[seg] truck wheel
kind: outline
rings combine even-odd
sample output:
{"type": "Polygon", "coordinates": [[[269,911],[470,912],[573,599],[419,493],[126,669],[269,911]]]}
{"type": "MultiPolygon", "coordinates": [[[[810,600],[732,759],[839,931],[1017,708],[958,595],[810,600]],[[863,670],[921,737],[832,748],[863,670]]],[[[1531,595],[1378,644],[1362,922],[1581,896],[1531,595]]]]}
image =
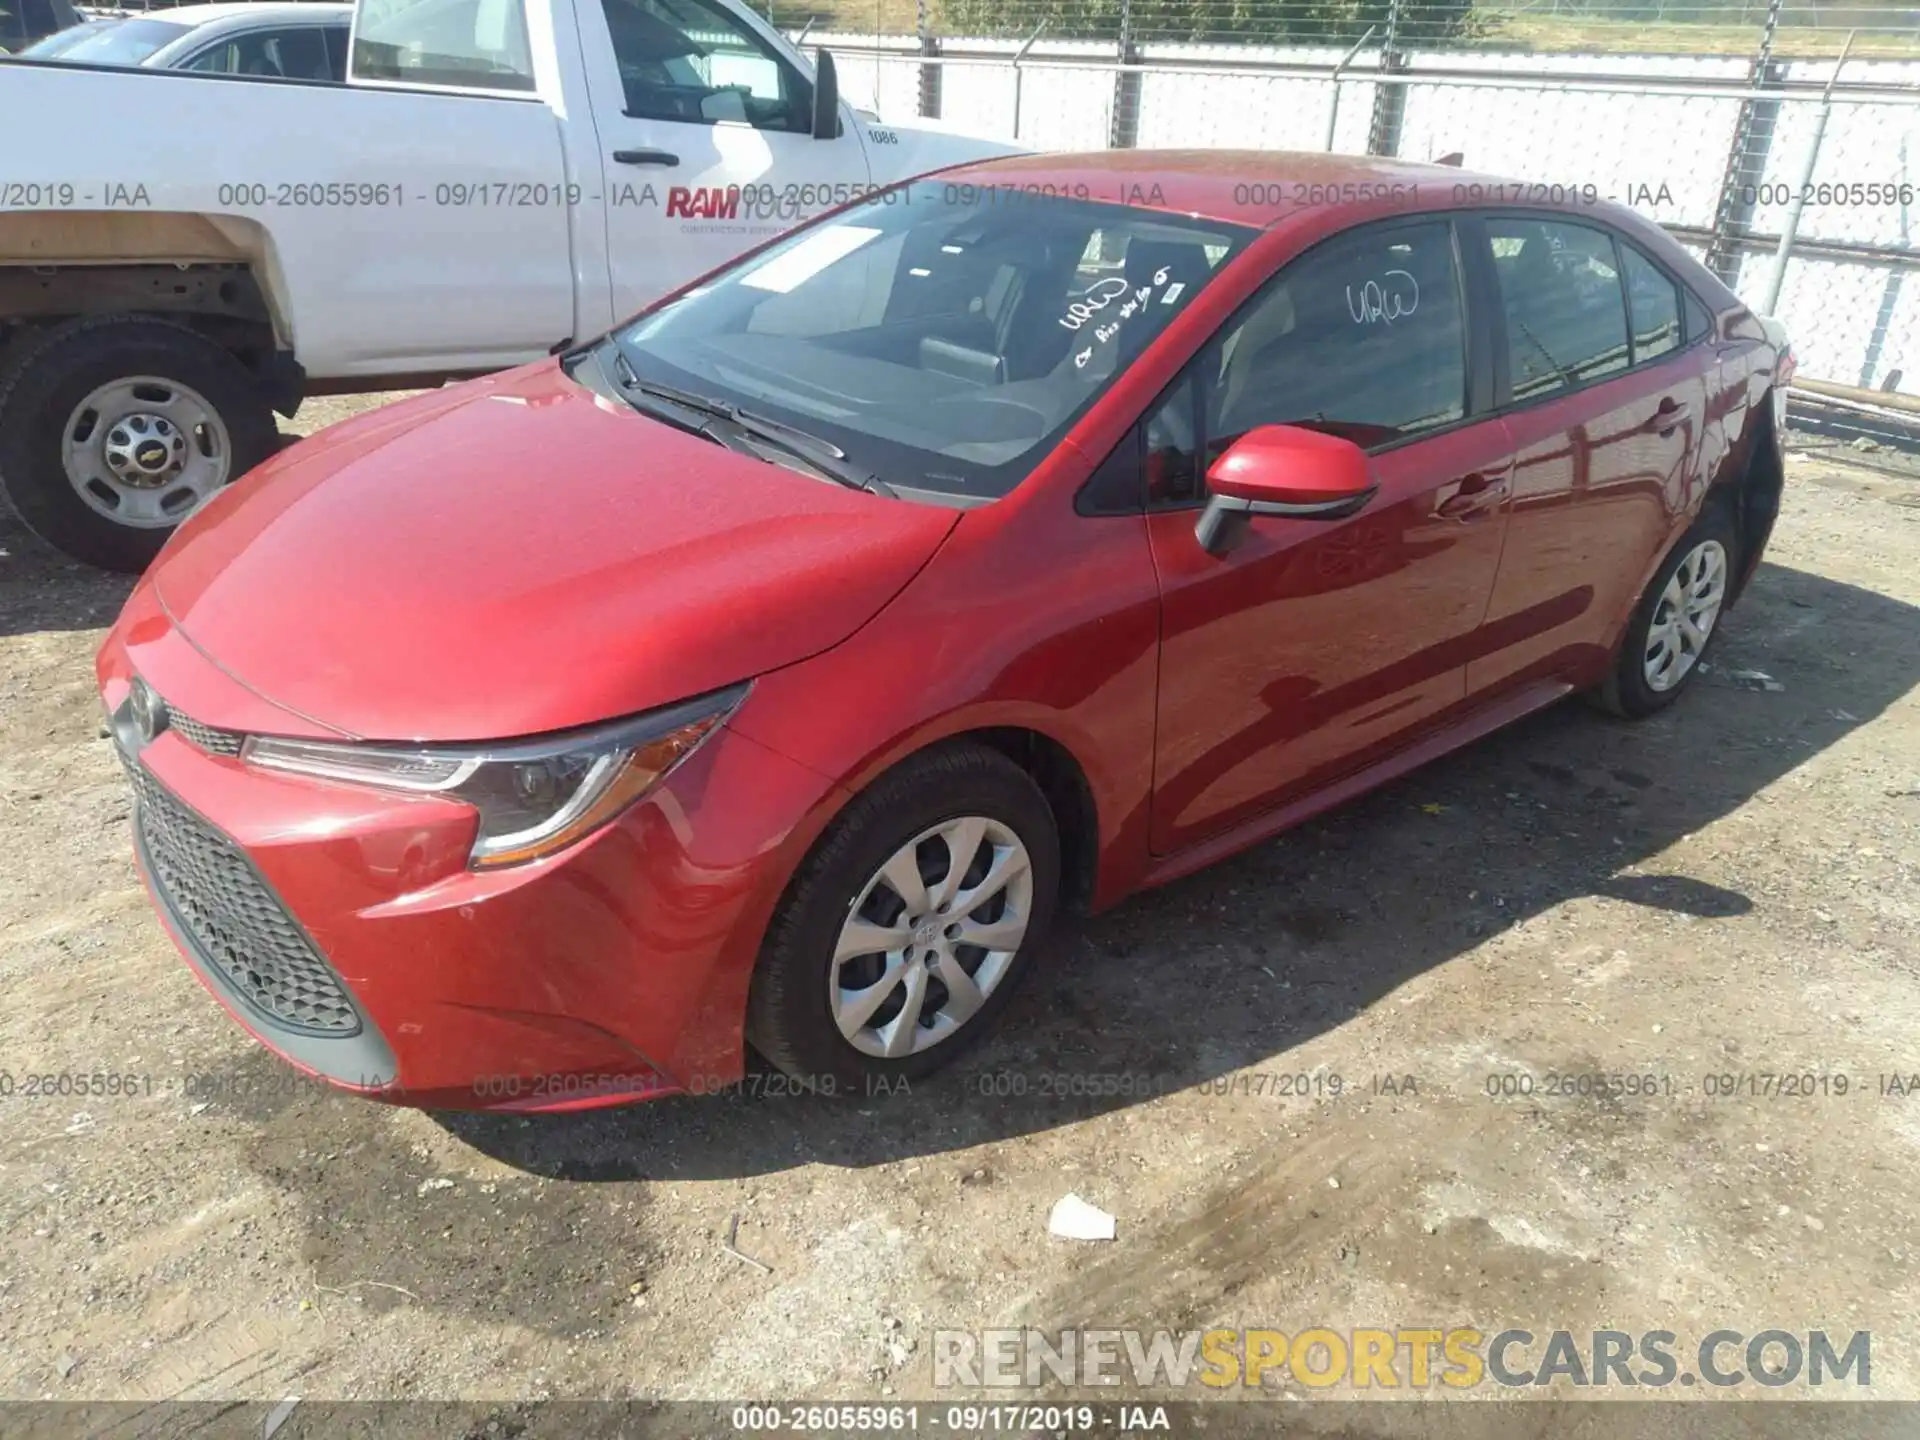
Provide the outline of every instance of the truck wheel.
{"type": "Polygon", "coordinates": [[[277,432],[269,402],[239,360],[189,329],[165,320],[96,316],[45,331],[0,377],[0,483],[26,527],[67,555],[104,568],[137,574],[151,561],[173,530],[201,501],[275,452],[277,432]]]}

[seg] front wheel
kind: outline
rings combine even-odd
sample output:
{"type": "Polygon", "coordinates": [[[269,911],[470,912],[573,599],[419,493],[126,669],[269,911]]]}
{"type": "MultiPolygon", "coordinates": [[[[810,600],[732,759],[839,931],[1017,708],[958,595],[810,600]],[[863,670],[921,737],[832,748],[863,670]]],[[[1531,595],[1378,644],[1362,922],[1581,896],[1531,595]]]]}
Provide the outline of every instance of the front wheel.
{"type": "Polygon", "coordinates": [[[1594,696],[1603,709],[1628,718],[1644,718],[1671,704],[1692,678],[1716,632],[1728,596],[1737,544],[1733,522],[1725,506],[1711,503],[1673,549],[1648,586],[1631,618],[1611,675],[1594,696]]]}
{"type": "Polygon", "coordinates": [[[794,1078],[829,1081],[842,1093],[934,1071],[984,1035],[1028,969],[1051,921],[1059,883],[1059,840],[1051,809],[1031,778],[1003,755],[985,746],[961,742],[923,753],[889,772],[849,805],[803,864],[768,931],[750,991],[747,1036],[768,1060],[794,1078]]]}
{"type": "Polygon", "coordinates": [[[75,322],[45,333],[0,376],[0,482],[25,525],[53,546],[77,559],[108,569],[135,573],[145,568],[180,522],[210,495],[273,453],[278,439],[271,409],[253,378],[233,356],[189,329],[166,321],[110,316],[75,322]]]}

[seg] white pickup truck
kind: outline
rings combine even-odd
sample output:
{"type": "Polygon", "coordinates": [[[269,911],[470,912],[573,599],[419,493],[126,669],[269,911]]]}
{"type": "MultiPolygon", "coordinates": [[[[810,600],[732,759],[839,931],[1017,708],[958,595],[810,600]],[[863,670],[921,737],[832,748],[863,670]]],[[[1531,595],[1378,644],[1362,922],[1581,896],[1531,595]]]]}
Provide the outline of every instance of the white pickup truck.
{"type": "Polygon", "coordinates": [[[0,482],[28,527],[72,556],[114,569],[139,570],[196,503],[276,448],[275,411],[291,416],[306,394],[414,386],[525,362],[600,332],[646,303],[814,214],[888,183],[1013,148],[927,124],[886,124],[841,102],[830,55],[813,64],[740,0],[360,0],[352,28],[348,84],[0,61],[0,440],[0,482]]]}

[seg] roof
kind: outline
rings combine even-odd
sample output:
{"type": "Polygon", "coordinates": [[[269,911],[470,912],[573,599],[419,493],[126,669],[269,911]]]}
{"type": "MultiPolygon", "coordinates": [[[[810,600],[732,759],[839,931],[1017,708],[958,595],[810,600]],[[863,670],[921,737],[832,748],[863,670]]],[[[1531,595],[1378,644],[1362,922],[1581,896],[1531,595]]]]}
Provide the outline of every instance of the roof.
{"type": "Polygon", "coordinates": [[[1523,187],[1516,181],[1441,165],[1374,156],[1259,150],[1194,149],[1190,150],[1122,150],[1011,156],[975,163],[940,173],[943,182],[1042,187],[1045,193],[1128,204],[1268,229],[1308,211],[1343,207],[1358,215],[1441,208],[1457,203],[1455,186],[1482,186],[1472,204],[1499,204],[1484,187],[1501,185],[1511,201],[1522,188],[1543,191],[1538,202],[1529,194],[1523,203],[1573,209],[1554,202],[1549,192],[1567,187],[1523,187]]]}
{"type": "Polygon", "coordinates": [[[227,3],[205,3],[142,11],[115,13],[104,18],[157,20],[191,27],[241,17],[253,18],[269,24],[283,24],[292,19],[310,19],[317,23],[344,20],[351,15],[353,7],[351,3],[315,3],[311,0],[304,0],[300,3],[271,3],[267,0],[227,0],[227,3]]]}

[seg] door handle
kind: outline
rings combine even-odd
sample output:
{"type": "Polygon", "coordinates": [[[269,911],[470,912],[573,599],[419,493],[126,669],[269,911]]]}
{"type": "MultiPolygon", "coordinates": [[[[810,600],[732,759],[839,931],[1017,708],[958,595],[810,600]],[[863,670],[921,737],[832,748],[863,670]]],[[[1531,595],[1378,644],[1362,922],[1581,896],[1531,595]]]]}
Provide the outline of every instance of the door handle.
{"type": "Polygon", "coordinates": [[[680,162],[678,155],[664,150],[647,148],[621,149],[612,152],[612,159],[617,163],[628,165],[659,165],[676,168],[680,162]]]}
{"type": "Polygon", "coordinates": [[[1464,477],[1457,483],[1455,493],[1440,502],[1434,512],[1438,517],[1448,519],[1465,519],[1496,507],[1506,499],[1508,487],[1504,481],[1478,472],[1464,477]]]}
{"type": "Polygon", "coordinates": [[[1687,418],[1687,407],[1670,397],[1664,397],[1649,422],[1661,437],[1671,436],[1680,423],[1687,418]]]}

